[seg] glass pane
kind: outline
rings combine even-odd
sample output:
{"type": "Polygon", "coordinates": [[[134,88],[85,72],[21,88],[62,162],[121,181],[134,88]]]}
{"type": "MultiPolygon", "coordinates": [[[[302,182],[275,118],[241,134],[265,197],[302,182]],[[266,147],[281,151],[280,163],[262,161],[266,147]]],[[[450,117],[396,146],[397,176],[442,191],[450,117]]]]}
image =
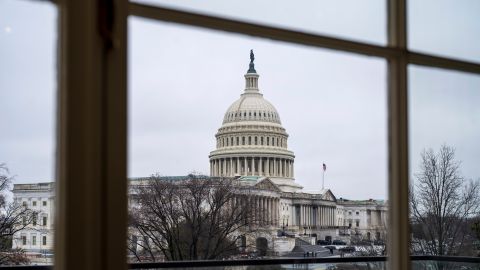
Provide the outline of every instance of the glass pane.
{"type": "Polygon", "coordinates": [[[408,34],[409,48],[412,50],[471,61],[480,62],[480,46],[478,46],[480,34],[480,25],[478,22],[480,6],[480,2],[475,0],[465,0],[461,1],[451,0],[425,0],[421,1],[408,1],[408,34]]]}
{"type": "Polygon", "coordinates": [[[2,130],[0,134],[0,207],[2,212],[0,223],[5,224],[11,222],[8,226],[2,225],[0,231],[0,264],[48,264],[53,262],[53,232],[55,161],[55,138],[57,78],[56,68],[57,12],[55,5],[46,2],[22,1],[0,1],[0,60],[0,113],[3,117],[2,130]],[[3,185],[6,180],[10,182],[8,186],[3,185]]]}
{"type": "Polygon", "coordinates": [[[128,245],[130,262],[192,259],[251,258],[285,256],[298,257],[308,256],[380,255],[385,253],[387,205],[386,207],[387,158],[386,65],[382,59],[339,53],[244,36],[130,17],[129,22],[129,133],[130,221],[128,245]],[[206,247],[220,246],[215,253],[206,247]],[[197,247],[196,252],[184,248],[189,246],[197,247]],[[223,232],[224,226],[235,230],[223,232]]]}
{"type": "Polygon", "coordinates": [[[336,37],[382,45],[386,44],[386,0],[339,0],[317,1],[313,0],[297,2],[293,1],[264,0],[260,1],[249,0],[235,1],[207,0],[209,1],[175,0],[132,0],[135,2],[177,9],[249,22],[263,24],[295,30],[328,35],[336,37]]]}
{"type": "Polygon", "coordinates": [[[480,195],[480,169],[479,165],[480,137],[480,76],[443,70],[412,66],[409,69],[410,165],[410,174],[412,186],[411,203],[412,253],[420,255],[446,255],[477,256],[480,248],[480,229],[479,225],[480,195]]]}

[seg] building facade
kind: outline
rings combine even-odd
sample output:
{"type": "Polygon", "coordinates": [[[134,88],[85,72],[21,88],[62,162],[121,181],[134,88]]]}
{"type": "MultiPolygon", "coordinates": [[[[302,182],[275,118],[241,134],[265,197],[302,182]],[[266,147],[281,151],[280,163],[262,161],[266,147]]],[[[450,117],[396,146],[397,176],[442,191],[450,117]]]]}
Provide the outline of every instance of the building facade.
{"type": "Polygon", "coordinates": [[[42,254],[51,254],[53,250],[54,222],[54,193],[55,195],[54,183],[48,183],[22,184],[15,184],[13,190],[13,198],[15,202],[23,206],[31,209],[38,213],[31,224],[14,236],[12,243],[12,248],[21,248],[27,251],[42,254]]]}

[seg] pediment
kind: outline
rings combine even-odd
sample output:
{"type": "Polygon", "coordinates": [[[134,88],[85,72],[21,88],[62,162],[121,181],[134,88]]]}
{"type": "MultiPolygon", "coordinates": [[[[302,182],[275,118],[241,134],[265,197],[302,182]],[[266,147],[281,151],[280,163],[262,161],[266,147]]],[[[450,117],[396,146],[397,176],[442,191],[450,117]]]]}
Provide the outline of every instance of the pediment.
{"type": "Polygon", "coordinates": [[[336,198],[329,188],[328,190],[326,190],[323,194],[323,199],[328,201],[332,201],[336,202],[336,198]]]}
{"type": "Polygon", "coordinates": [[[265,190],[273,191],[277,192],[281,192],[281,189],[268,178],[264,178],[264,179],[260,181],[256,184],[254,186],[255,188],[265,190]]]}

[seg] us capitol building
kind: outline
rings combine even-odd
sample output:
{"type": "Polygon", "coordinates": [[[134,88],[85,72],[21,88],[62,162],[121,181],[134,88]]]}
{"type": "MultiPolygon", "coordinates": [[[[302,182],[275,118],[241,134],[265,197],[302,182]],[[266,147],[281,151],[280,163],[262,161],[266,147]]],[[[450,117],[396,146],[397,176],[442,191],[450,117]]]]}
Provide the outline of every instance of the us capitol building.
{"type": "MultiPolygon", "coordinates": [[[[294,153],[288,149],[288,135],[281,122],[280,115],[272,104],[265,99],[259,89],[259,75],[254,68],[254,55],[251,51],[249,68],[245,76],[245,88],[239,99],[230,105],[224,116],[222,125],[216,134],[216,149],[209,154],[210,176],[221,177],[233,177],[252,187],[255,192],[254,207],[264,210],[266,223],[262,224],[266,229],[264,235],[256,236],[267,242],[268,250],[275,255],[281,255],[291,251],[295,246],[295,238],[313,244],[318,240],[331,240],[340,239],[347,242],[353,236],[366,241],[385,240],[387,209],[385,202],[371,199],[359,201],[337,199],[330,189],[324,189],[316,193],[308,193],[302,192],[303,187],[295,182],[294,153]]],[[[14,236],[13,247],[23,249],[29,252],[51,252],[53,247],[54,213],[54,183],[34,183],[32,184],[15,184],[13,190],[14,200],[40,212],[37,223],[19,232],[14,236]]]]}

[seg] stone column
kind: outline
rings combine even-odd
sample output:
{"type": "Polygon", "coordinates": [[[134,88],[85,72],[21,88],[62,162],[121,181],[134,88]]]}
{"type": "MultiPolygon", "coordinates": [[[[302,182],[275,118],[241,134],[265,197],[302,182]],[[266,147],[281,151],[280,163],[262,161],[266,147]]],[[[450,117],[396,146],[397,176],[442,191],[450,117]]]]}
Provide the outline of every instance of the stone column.
{"type": "Polygon", "coordinates": [[[332,207],[330,208],[331,212],[330,210],[331,214],[331,226],[335,225],[333,224],[334,222],[334,208],[332,207]]]}
{"type": "Polygon", "coordinates": [[[295,165],[294,167],[295,163],[295,160],[294,162],[292,158],[292,174],[291,172],[292,176],[290,177],[294,178],[295,176],[295,167],[294,169],[295,165]]]}
{"type": "Polygon", "coordinates": [[[213,160],[214,164],[213,167],[214,165],[214,176],[217,176],[217,160],[215,160],[217,159],[213,160]]]}
{"type": "Polygon", "coordinates": [[[273,176],[277,176],[277,166],[276,162],[277,164],[277,160],[275,157],[273,160],[273,176]]]}
{"type": "Polygon", "coordinates": [[[276,225],[279,226],[280,224],[280,217],[281,219],[280,212],[280,200],[281,199],[277,198],[276,203],[276,225]]]}
{"type": "Polygon", "coordinates": [[[270,225],[270,201],[267,196],[266,198],[265,196],[265,223],[266,225],[270,225]]]}
{"type": "Polygon", "coordinates": [[[267,157],[266,162],[266,171],[265,169],[266,173],[266,176],[270,176],[270,158],[267,157]]]}
{"type": "Polygon", "coordinates": [[[222,174],[222,168],[223,162],[222,164],[222,160],[221,157],[218,161],[218,176],[221,176],[222,174]]]}
{"type": "Polygon", "coordinates": [[[265,225],[267,220],[266,216],[267,216],[266,206],[266,202],[265,197],[262,197],[262,224],[265,225]]]}
{"type": "Polygon", "coordinates": [[[273,224],[272,220],[273,222],[273,210],[272,212],[273,208],[272,199],[271,197],[268,198],[269,206],[269,224],[271,225],[273,224]]]}
{"type": "Polygon", "coordinates": [[[325,218],[326,216],[325,221],[325,225],[328,226],[329,224],[328,217],[329,219],[328,210],[328,206],[326,206],[325,209],[325,218]]]}
{"type": "Polygon", "coordinates": [[[290,160],[287,159],[286,163],[287,165],[287,177],[290,177],[290,160]]]}
{"type": "Polygon", "coordinates": [[[287,158],[285,161],[286,166],[285,167],[285,177],[289,177],[289,161],[287,158]]]}
{"type": "Polygon", "coordinates": [[[310,218],[309,213],[309,205],[305,205],[305,212],[306,220],[305,224],[308,228],[310,222],[309,221],[310,218]]]}
{"type": "Polygon", "coordinates": [[[327,205],[326,210],[326,217],[327,217],[326,221],[326,225],[329,226],[330,224],[328,223],[330,223],[329,219],[330,219],[329,207],[327,205]]]}
{"type": "Polygon", "coordinates": [[[308,227],[310,223],[309,221],[310,217],[309,212],[309,205],[305,205],[306,219],[306,226],[308,227]]]}
{"type": "Polygon", "coordinates": [[[272,217],[272,225],[276,225],[277,216],[276,213],[276,208],[277,210],[276,203],[276,198],[272,198],[272,212],[273,210],[272,217]]]}
{"type": "Polygon", "coordinates": [[[291,177],[291,162],[292,161],[288,160],[288,177],[291,177]]]}
{"type": "Polygon", "coordinates": [[[297,224],[299,227],[303,225],[303,205],[300,204],[299,207],[299,224],[297,224]]]}
{"type": "Polygon", "coordinates": [[[276,227],[277,223],[277,198],[273,198],[273,225],[275,225],[276,227]]]}
{"type": "Polygon", "coordinates": [[[273,225],[274,216],[273,205],[273,198],[269,198],[270,204],[270,224],[273,225]]]}
{"type": "Polygon", "coordinates": [[[323,206],[320,206],[321,220],[321,226],[324,226],[324,215],[323,206]]]}
{"type": "Polygon", "coordinates": [[[299,206],[299,216],[298,218],[299,224],[296,225],[300,227],[303,223],[303,208],[301,204],[299,206]]]}
{"type": "Polygon", "coordinates": [[[313,219],[312,207],[310,204],[308,207],[308,226],[310,226],[311,227],[313,223],[312,221],[313,219]]]}
{"type": "Polygon", "coordinates": [[[334,207],[333,210],[334,216],[333,214],[333,219],[334,221],[333,226],[337,226],[337,214],[336,207],[334,207]]]}
{"type": "Polygon", "coordinates": [[[223,170],[222,175],[225,176],[226,174],[226,160],[224,157],[222,160],[222,166],[223,164],[222,169],[223,170]]]}
{"type": "Polygon", "coordinates": [[[244,173],[242,174],[247,175],[248,175],[248,170],[247,157],[244,157],[244,173]]]}
{"type": "Polygon", "coordinates": [[[259,157],[259,175],[265,175],[263,172],[263,164],[262,157],[259,157]]]}
{"type": "Polygon", "coordinates": [[[233,176],[234,175],[233,170],[233,164],[234,158],[230,158],[230,169],[229,176],[233,176]]]}
{"type": "Polygon", "coordinates": [[[280,157],[277,162],[278,162],[277,164],[278,168],[277,166],[278,170],[278,174],[277,174],[280,178],[282,175],[282,160],[280,157]]]}
{"type": "Polygon", "coordinates": [[[290,216],[292,217],[292,221],[288,224],[290,225],[292,225],[290,226],[296,225],[296,219],[297,221],[296,217],[297,219],[296,214],[297,214],[296,211],[296,206],[292,204],[292,207],[290,208],[291,210],[291,214],[290,216]]]}
{"type": "Polygon", "coordinates": [[[253,157],[251,157],[251,175],[255,175],[255,165],[254,167],[255,163],[255,158],[253,157]]]}
{"type": "Polygon", "coordinates": [[[331,207],[331,226],[334,226],[334,207],[331,207]]]}
{"type": "Polygon", "coordinates": [[[305,205],[302,204],[302,220],[301,224],[303,227],[306,223],[306,212],[305,205]]]}
{"type": "Polygon", "coordinates": [[[331,226],[332,215],[331,211],[332,213],[331,208],[331,207],[328,208],[329,212],[329,226],[331,226]]]}
{"type": "Polygon", "coordinates": [[[236,168],[235,172],[236,174],[240,174],[240,158],[238,157],[235,158],[236,162],[236,168]]]}
{"type": "Polygon", "coordinates": [[[331,226],[332,220],[332,209],[330,206],[328,209],[328,214],[329,220],[328,225],[331,226]]]}

